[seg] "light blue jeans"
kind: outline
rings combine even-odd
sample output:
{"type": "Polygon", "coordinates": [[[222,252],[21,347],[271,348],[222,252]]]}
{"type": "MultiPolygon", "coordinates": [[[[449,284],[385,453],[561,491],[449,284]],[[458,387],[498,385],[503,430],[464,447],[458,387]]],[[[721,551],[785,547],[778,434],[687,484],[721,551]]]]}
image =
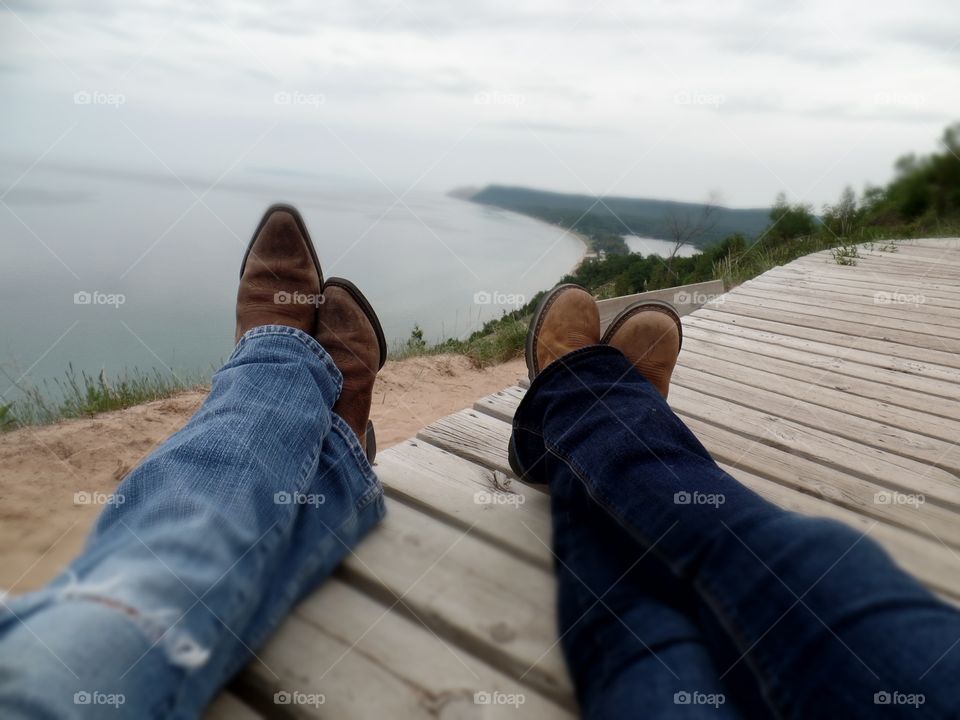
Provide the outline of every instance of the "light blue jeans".
{"type": "Polygon", "coordinates": [[[246,333],[223,368],[215,374],[208,399],[186,426],[166,441],[122,482],[89,537],[87,547],[65,572],[43,590],[0,602],[0,718],[197,718],[222,685],[249,661],[298,600],[318,585],[385,512],[382,489],[349,426],[331,410],[341,391],[342,377],[330,357],[310,335],[286,326],[261,326],[246,333]]]}

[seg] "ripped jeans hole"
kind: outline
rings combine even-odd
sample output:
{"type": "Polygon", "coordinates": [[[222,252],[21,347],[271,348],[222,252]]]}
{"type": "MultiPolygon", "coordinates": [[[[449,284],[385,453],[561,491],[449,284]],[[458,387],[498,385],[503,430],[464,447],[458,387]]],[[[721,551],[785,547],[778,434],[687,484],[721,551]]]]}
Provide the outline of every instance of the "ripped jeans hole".
{"type": "Polygon", "coordinates": [[[173,608],[147,612],[142,611],[135,607],[102,593],[106,590],[115,588],[118,584],[114,579],[100,584],[81,584],[71,571],[67,586],[60,590],[57,597],[61,601],[74,601],[79,600],[100,604],[125,616],[138,627],[152,647],[159,645],[163,647],[166,657],[173,665],[185,669],[193,669],[201,667],[207,662],[211,654],[209,649],[198,643],[188,631],[174,627],[183,615],[173,608]]]}

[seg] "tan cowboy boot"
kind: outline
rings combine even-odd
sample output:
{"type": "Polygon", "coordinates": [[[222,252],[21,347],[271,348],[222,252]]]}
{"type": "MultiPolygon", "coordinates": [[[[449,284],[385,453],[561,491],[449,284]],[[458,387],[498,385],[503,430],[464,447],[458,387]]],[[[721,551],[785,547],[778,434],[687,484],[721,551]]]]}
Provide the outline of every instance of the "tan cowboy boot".
{"type": "Polygon", "coordinates": [[[375,433],[369,418],[374,384],[377,373],[386,361],[387,349],[383,331],[376,315],[368,301],[354,284],[342,278],[331,278],[325,283],[323,293],[324,301],[317,313],[316,339],[330,355],[343,377],[342,391],[332,410],[345,420],[356,435],[370,462],[374,460],[376,449],[375,433]]]}
{"type": "Polygon", "coordinates": [[[529,375],[531,381],[550,363],[579,348],[600,342],[600,326],[599,313],[596,302],[591,294],[581,287],[573,284],[565,284],[554,288],[542,299],[535,312],[527,336],[525,357],[529,375]]]}
{"type": "Polygon", "coordinates": [[[666,399],[668,395],[670,381],[682,344],[682,326],[679,316],[670,304],[659,301],[641,301],[627,308],[616,317],[606,331],[601,342],[619,349],[634,366],[659,392],[666,399]]]}
{"type": "Polygon", "coordinates": [[[315,328],[316,307],[321,301],[323,279],[319,261],[300,214],[295,208],[285,205],[272,205],[265,213],[249,244],[242,263],[236,309],[236,325],[235,342],[239,342],[243,334],[254,327],[271,324],[291,326],[312,334],[315,328]]]}

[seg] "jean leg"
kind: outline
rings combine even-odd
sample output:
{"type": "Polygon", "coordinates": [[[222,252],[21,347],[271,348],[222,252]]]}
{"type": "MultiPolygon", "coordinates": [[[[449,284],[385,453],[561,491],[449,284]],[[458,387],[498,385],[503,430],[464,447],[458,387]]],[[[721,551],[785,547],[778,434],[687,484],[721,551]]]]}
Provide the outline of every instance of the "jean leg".
{"type": "Polygon", "coordinates": [[[633,717],[641,707],[645,716],[680,718],[731,718],[740,717],[723,686],[695,618],[697,597],[691,589],[674,576],[656,556],[641,546],[600,507],[589,496],[577,477],[561,461],[548,457],[558,593],[558,628],[566,661],[573,679],[583,716],[592,719],[633,717]]]}
{"type": "Polygon", "coordinates": [[[600,346],[582,349],[549,366],[534,382],[515,417],[513,441],[520,463],[534,480],[546,481],[549,456],[566,464],[597,503],[698,592],[756,677],[768,703],[783,717],[875,717],[878,710],[910,717],[949,717],[960,711],[960,688],[951,680],[960,670],[960,615],[895,566],[875,542],[838,523],[794,515],[766,502],[721,470],[653,388],[617,350],[600,346]]]}
{"type": "Polygon", "coordinates": [[[263,326],[246,334],[225,366],[215,375],[209,397],[191,421],[163,444],[122,482],[97,523],[86,547],[64,575],[42,591],[8,601],[0,615],[0,707],[19,709],[25,716],[76,717],[101,715],[94,694],[125,697],[115,717],[196,717],[217,690],[269,633],[293,602],[329,571],[346,550],[333,551],[328,528],[349,528],[340,534],[349,545],[379,518],[381,491],[357,444],[344,434],[343,421],[331,414],[342,380],[332,360],[313,338],[291,327],[263,326]],[[323,503],[301,500],[322,493],[323,503]]]}
{"type": "Polygon", "coordinates": [[[334,413],[331,432],[325,438],[318,469],[306,493],[298,497],[291,496],[290,501],[301,504],[286,552],[276,560],[276,570],[264,593],[260,606],[242,636],[242,644],[237,649],[233,671],[239,670],[248,658],[243,651],[261,646],[296,604],[319,585],[386,514],[382,488],[353,432],[341,418],[334,413]],[[343,468],[360,468],[363,475],[359,488],[345,485],[336,478],[343,468]],[[328,512],[327,504],[337,508],[347,508],[346,512],[328,512]]]}

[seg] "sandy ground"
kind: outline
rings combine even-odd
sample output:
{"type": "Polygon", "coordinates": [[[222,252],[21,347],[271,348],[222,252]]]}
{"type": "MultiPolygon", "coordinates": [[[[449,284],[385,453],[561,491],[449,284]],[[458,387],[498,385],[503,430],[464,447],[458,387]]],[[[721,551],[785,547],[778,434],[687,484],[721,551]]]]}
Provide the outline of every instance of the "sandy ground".
{"type": "MultiPolygon", "coordinates": [[[[78,553],[101,506],[79,503],[76,493],[108,495],[131,469],[150,451],[187,421],[204,399],[205,392],[193,391],[117,412],[35,428],[28,428],[0,435],[0,587],[17,594],[38,587],[51,578],[78,553]]],[[[526,373],[522,358],[484,370],[475,369],[465,357],[444,355],[387,363],[377,380],[372,411],[380,450],[405,439],[433,420],[473,404],[480,397],[516,383],[526,373]]]]}

